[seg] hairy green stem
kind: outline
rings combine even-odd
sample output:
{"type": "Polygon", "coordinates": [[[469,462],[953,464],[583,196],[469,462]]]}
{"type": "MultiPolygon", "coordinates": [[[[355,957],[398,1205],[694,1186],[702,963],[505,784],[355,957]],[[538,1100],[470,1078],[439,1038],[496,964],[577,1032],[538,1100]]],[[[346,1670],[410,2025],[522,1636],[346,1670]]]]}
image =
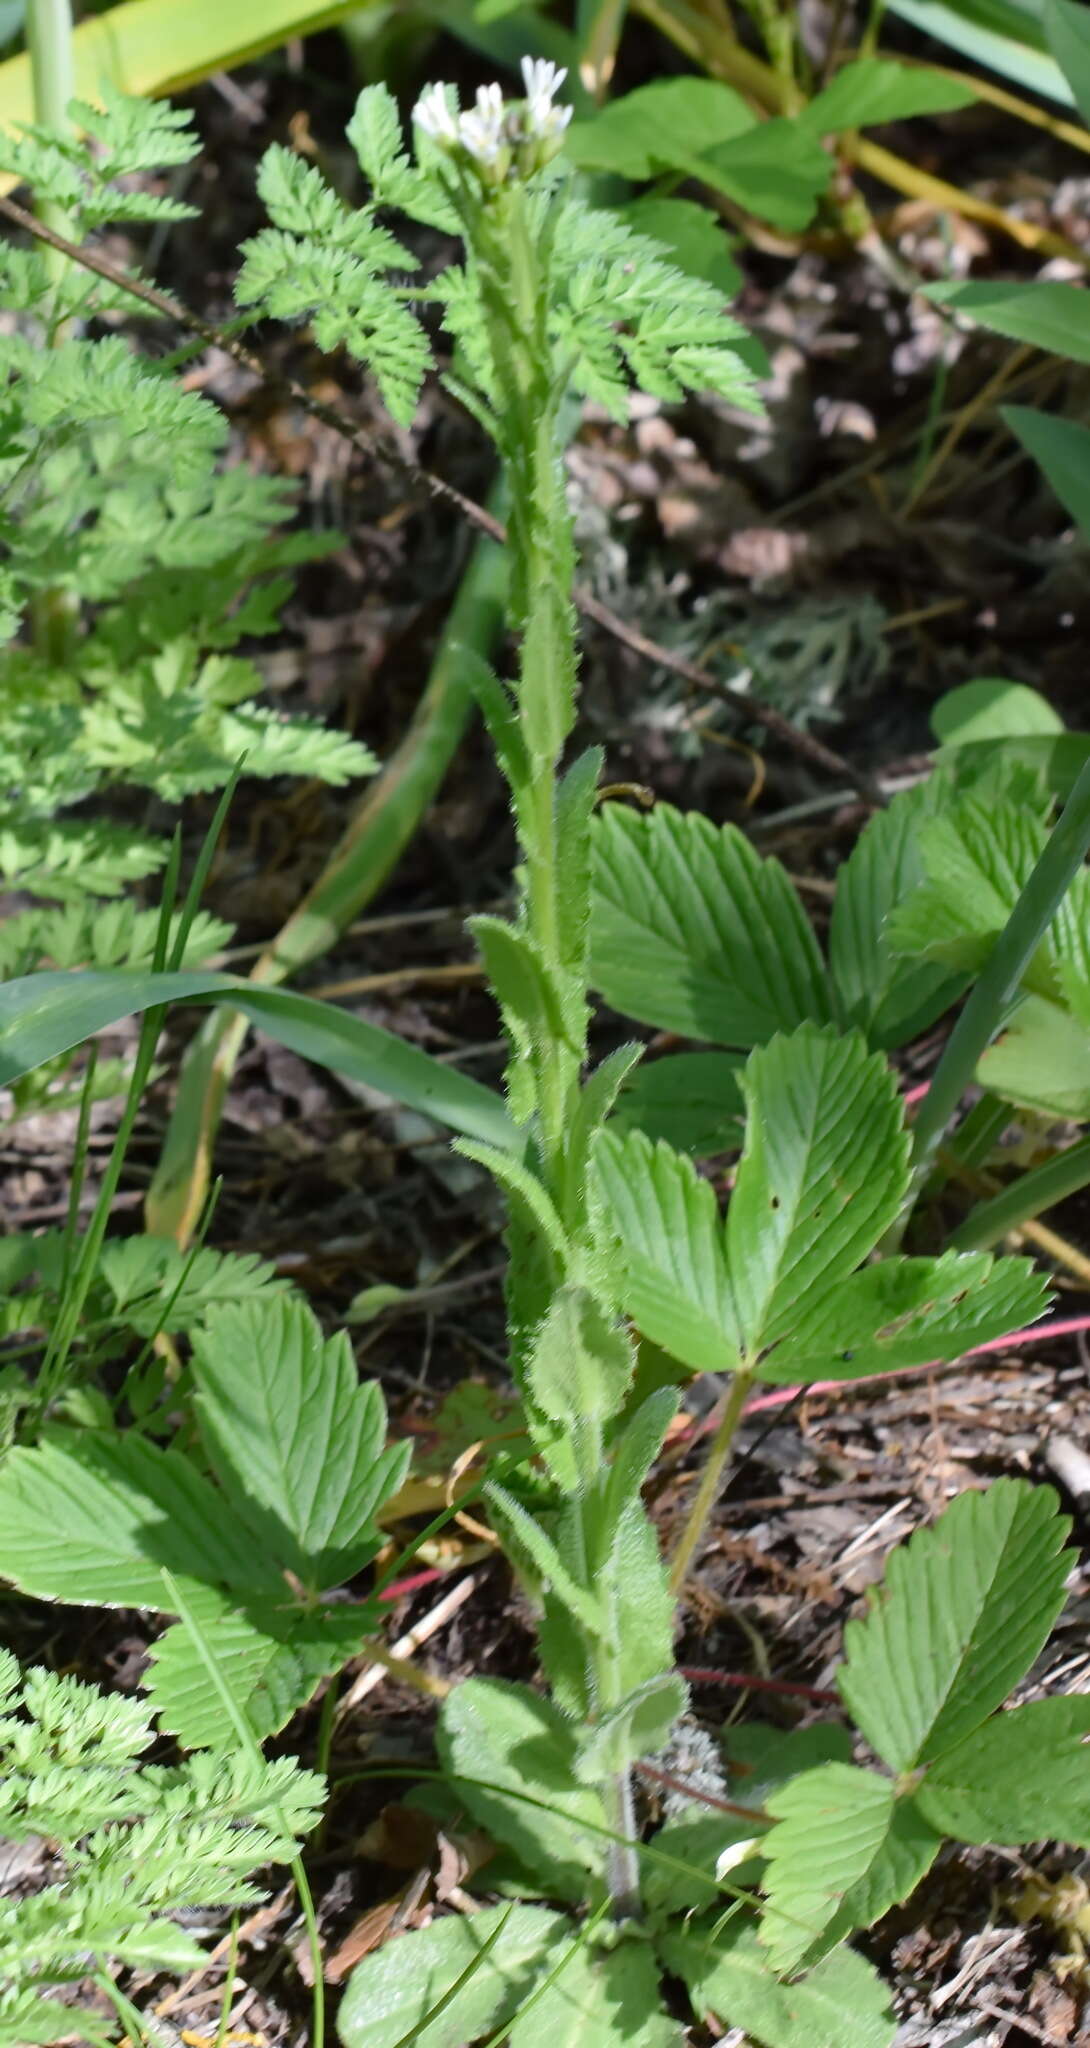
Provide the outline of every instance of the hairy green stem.
{"type": "Polygon", "coordinates": [[[680,1538],[671,1561],[670,1588],[675,1597],[679,1594],[703,1535],[720,1490],[723,1474],[755,1377],[753,1373],[739,1370],[734,1374],[721,1419],[712,1442],[702,1475],[680,1538]]]}

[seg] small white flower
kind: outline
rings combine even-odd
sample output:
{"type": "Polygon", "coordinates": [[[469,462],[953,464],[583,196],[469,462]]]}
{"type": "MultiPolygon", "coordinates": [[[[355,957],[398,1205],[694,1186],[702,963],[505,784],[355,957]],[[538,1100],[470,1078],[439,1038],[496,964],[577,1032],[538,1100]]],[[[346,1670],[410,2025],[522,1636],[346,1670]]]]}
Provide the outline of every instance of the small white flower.
{"type": "Polygon", "coordinates": [[[536,128],[546,123],[551,115],[560,111],[552,108],[553,98],[567,75],[566,70],[546,60],[522,57],[521,68],[531,122],[536,128]]]}
{"type": "Polygon", "coordinates": [[[448,87],[442,83],[435,83],[422,94],[414,110],[413,119],[422,132],[440,144],[447,145],[457,144],[458,138],[458,128],[447,98],[448,87]]]}
{"type": "Polygon", "coordinates": [[[489,167],[496,165],[505,142],[505,107],[501,87],[497,84],[478,88],[475,109],[461,115],[458,125],[458,136],[462,145],[480,166],[489,167]]]}

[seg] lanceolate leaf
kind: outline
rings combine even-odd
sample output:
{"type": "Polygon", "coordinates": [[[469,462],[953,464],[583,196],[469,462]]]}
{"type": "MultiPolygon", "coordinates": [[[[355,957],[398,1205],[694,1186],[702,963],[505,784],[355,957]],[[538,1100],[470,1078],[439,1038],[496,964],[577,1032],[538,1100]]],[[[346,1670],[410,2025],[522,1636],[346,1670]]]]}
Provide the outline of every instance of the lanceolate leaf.
{"type": "Polygon", "coordinates": [[[1074,1695],[1035,1702],[1000,1714],[937,1759],[925,1775],[916,1795],[919,1806],[937,1828],[961,1841],[1019,1845],[1046,1837],[1090,1847],[1090,1695],[1074,1695]]]}
{"type": "Polygon", "coordinates": [[[846,1704],[872,1746],[896,1773],[934,1760],[973,1732],[1004,1700],[1040,1650],[1063,1603],[1068,1558],[1062,1547],[1069,1528],[1051,1488],[1002,1478],[985,1492],[961,1494],[930,1529],[922,1530],[890,1555],[884,1583],[868,1616],[848,1623],[845,1633],[846,1660],[838,1680],[846,1704]]]}
{"type": "Polygon", "coordinates": [[[737,1357],[737,1327],[732,1290],[726,1267],[717,1202],[710,1184],[699,1177],[688,1158],[635,1132],[623,1140],[606,1131],[596,1140],[592,1155],[592,1193],[602,1236],[615,1247],[622,1303],[644,1334],[694,1371],[716,1371],[729,1367],[737,1357]]]}
{"type": "Polygon", "coordinates": [[[754,1363],[865,1258],[897,1214],[907,1183],[908,1140],[892,1075],[881,1055],[868,1055],[860,1039],[808,1027],[751,1055],[744,1076],[747,1116],[745,1146],[728,1212],[726,1244],[743,1352],[754,1363]]]}
{"type": "Polygon", "coordinates": [[[659,1936],[658,1947],[666,1967],[685,1982],[698,2016],[714,2015],[721,2025],[739,2026],[763,2048],[890,2048],[896,2029],[887,1986],[866,1960],[845,1946],[825,1959],[813,1970],[788,1985],[779,1979],[748,1915],[739,1913],[724,1921],[718,1912],[672,1924],[659,1936]]]}
{"type": "MultiPolygon", "coordinates": [[[[1056,497],[1075,521],[1084,537],[1090,537],[1090,428],[1075,421],[1021,406],[1001,407],[1001,416],[1042,470],[1056,497]]],[[[1088,43],[1088,67],[1090,71],[1090,47],[1088,43]]]]}
{"type": "Polygon", "coordinates": [[[1082,363],[1090,362],[1090,302],[1082,285],[1052,280],[1025,282],[998,279],[993,281],[944,282],[924,287],[924,295],[1006,337],[1082,363]]]}
{"type": "Polygon", "coordinates": [[[555,1706],[526,1687],[475,1678],[458,1685],[443,1704],[437,1740],[442,1764],[473,1817],[500,1843],[512,1848],[525,1869],[544,1880],[551,1893],[583,1900],[588,1881],[603,1868],[608,1838],[605,1813],[599,1794],[575,1781],[576,1731],[555,1706]]]}
{"type": "Polygon", "coordinates": [[[386,1408],[378,1381],[360,1383],[350,1341],[344,1332],[325,1343],[313,1312],[302,1301],[277,1298],[216,1309],[193,1345],[202,1437],[221,1482],[265,1552],[293,1571],[312,1592],[339,1585],[362,1567],[379,1547],[376,1512],[402,1481],[409,1458],[409,1445],[386,1447],[386,1408]]]}
{"type": "Polygon", "coordinates": [[[829,934],[829,962],[842,1022],[861,1029],[871,1045],[884,1048],[904,1044],[934,1021],[961,991],[962,978],[939,965],[900,958],[890,943],[888,920],[897,907],[925,878],[918,842],[922,824],[935,811],[940,779],[932,777],[915,788],[901,793],[871,819],[838,874],[829,934]]]}
{"type": "Polygon", "coordinates": [[[845,1764],[831,1763],[796,1777],[767,1801],[767,1810],[777,1822],[761,1846],[768,1865],[763,1883],[769,1902],[762,1919],[761,1936],[777,1969],[793,1969],[804,1959],[811,1961],[857,1927],[866,1927],[911,1891],[932,1864],[942,1839],[907,1799],[898,1799],[893,1781],[845,1764]]]}
{"type": "Polygon", "coordinates": [[[817,942],[794,889],[778,861],[761,859],[734,826],[718,828],[700,814],[683,814],[665,804],[646,817],[609,804],[595,821],[591,945],[592,980],[613,1007],[648,1024],[723,1045],[747,1047],[809,1019],[826,1020],[832,1012],[817,942]]]}
{"type": "Polygon", "coordinates": [[[556,1958],[557,1949],[574,1931],[563,1916],[528,1905],[496,1905],[469,1916],[451,1914],[421,1930],[390,1938],[360,1964],[351,1976],[338,2017],[338,2033],[345,2048],[425,2048],[462,2048],[462,2043],[482,2038],[509,2019],[556,1958]],[[445,1999],[442,2011],[427,2019],[445,1999]]]}
{"type": "Polygon", "coordinates": [[[992,1338],[1031,1323],[1044,1313],[1049,1299],[1046,1279],[1027,1259],[992,1259],[950,1253],[936,1259],[892,1257],[864,1268],[843,1282],[807,1316],[760,1365],[761,1378],[782,1383],[811,1378],[852,1378],[959,1357],[992,1338]]]}
{"type": "Polygon", "coordinates": [[[241,1010],[270,1035],[304,1057],[349,1075],[466,1135],[509,1148],[518,1143],[501,1100],[484,1087],[377,1026],[314,999],[282,990],[260,989],[242,978],[212,973],[148,974],[120,970],[80,973],[45,972],[0,986],[0,1087],[128,1016],[165,1003],[210,1000],[241,1010]]]}

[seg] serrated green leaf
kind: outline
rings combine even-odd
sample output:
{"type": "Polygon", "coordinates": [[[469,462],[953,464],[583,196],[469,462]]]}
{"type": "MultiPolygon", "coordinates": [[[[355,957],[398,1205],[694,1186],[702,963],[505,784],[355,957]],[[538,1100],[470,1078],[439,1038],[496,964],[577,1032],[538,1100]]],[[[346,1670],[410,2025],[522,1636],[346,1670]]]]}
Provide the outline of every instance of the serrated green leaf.
{"type": "MultiPolygon", "coordinates": [[[[1076,523],[1084,538],[1090,537],[1090,429],[1080,423],[1022,406],[1000,407],[1002,419],[1041,468],[1054,494],[1076,523]]],[[[1087,61],[1090,73],[1090,48],[1088,44],[1087,61]]]]}
{"type": "MultiPolygon", "coordinates": [[[[364,1606],[288,1607],[257,1603],[244,1611],[204,1589],[192,1600],[207,1647],[257,1741],[261,1742],[280,1731],[297,1711],[308,1704],[322,1679],[333,1675],[358,1653],[379,1622],[378,1610],[364,1606]]],[[[225,1720],[222,1701],[209,1683],[208,1670],[187,1629],[177,1623],[166,1630],[153,1647],[145,1682],[162,1727],[177,1737],[187,1748],[232,1749],[238,1738],[225,1720]]]]}
{"type": "MultiPolygon", "coordinates": [[[[614,1950],[599,1951],[573,1936],[572,1949],[555,1981],[515,2019],[509,2038],[510,2048],[540,2048],[544,2040],[553,2048],[616,2048],[621,2041],[625,2048],[683,2048],[684,2037],[679,2025],[662,2010],[658,1969],[650,1943],[625,1942],[614,1950]]],[[[560,1958],[550,1958],[553,1969],[560,1958]]]]}
{"type": "Polygon", "coordinates": [[[42,1447],[12,1449],[0,1469],[0,1571],[29,1594],[79,1604],[164,1609],[163,1566],[188,1587],[197,1583],[250,1596],[284,1597],[284,1580],[246,1530],[223,1512],[222,1498],[181,1452],[161,1449],[138,1435],[110,1436],[100,1432],[56,1430],[42,1447]]]}
{"type": "Polygon", "coordinates": [[[464,2043],[484,2037],[511,2018],[555,1956],[556,1945],[565,1938],[571,1925],[560,1915],[527,1905],[496,1905],[469,1916],[453,1915],[436,1920],[424,1929],[389,1939],[359,1964],[350,1977],[336,2023],[343,2048],[402,2048],[407,2040],[416,2048],[463,2048],[464,2043]],[[427,2015],[453,1992],[450,2002],[431,2020],[427,2015]],[[483,1955],[485,1944],[494,1938],[494,1945],[483,1955]]]}
{"type": "Polygon", "coordinates": [[[410,1452],[408,1444],[386,1447],[386,1408],[379,1383],[360,1380],[349,1338],[344,1331],[326,1342],[311,1309],[300,1300],[274,1298],[216,1308],[193,1340],[193,1365],[202,1438],[222,1487],[265,1550],[313,1592],[342,1584],[372,1558],[381,1540],[375,1517],[404,1478],[410,1452]]]}
{"type": "Polygon", "coordinates": [[[436,1740],[442,1764],[472,1816],[500,1842],[511,1848],[527,1871],[544,1880],[551,1894],[583,1901],[589,1878],[603,1870],[607,1843],[605,1810],[597,1793],[577,1782],[575,1728],[556,1707],[526,1687],[472,1678],[457,1686],[443,1703],[436,1740]],[[529,1793],[538,1804],[517,1797],[529,1793]]]}
{"type": "Polygon", "coordinates": [[[591,981],[615,1008],[647,1024],[716,1043],[748,1048],[809,1019],[824,1021],[831,1016],[829,993],[817,944],[793,886],[777,860],[762,860],[737,829],[661,804],[647,817],[610,804],[595,819],[591,946],[591,981]]]}
{"type": "Polygon", "coordinates": [[[659,1936],[657,1947],[668,1969],[685,1981],[697,2016],[713,2015],[724,2026],[739,2026],[764,2048],[890,2048],[896,2029],[887,1986],[868,1962],[844,1946],[805,1976],[787,1985],[777,1978],[748,1915],[737,1913],[724,1922],[715,1914],[667,1927],[659,1936]]]}
{"type": "Polygon", "coordinates": [[[694,1371],[728,1370],[737,1357],[738,1333],[733,1293],[725,1259],[717,1205],[711,1185],[699,1178],[689,1159],[635,1133],[621,1140],[607,1130],[599,1135],[593,1146],[591,1184],[598,1231],[614,1249],[619,1269],[620,1299],[642,1332],[694,1371]]]}
{"type": "Polygon", "coordinates": [[[750,1054],[742,1081],[747,1105],[746,1137],[727,1216],[726,1251],[742,1349],[751,1362],[782,1339],[866,1257],[896,1217],[907,1186],[909,1143],[894,1079],[881,1054],[867,1055],[862,1040],[809,1026],[750,1054]]]}
{"type": "Polygon", "coordinates": [[[1090,1775],[1087,1768],[1090,1733],[1090,1695],[1073,1695],[1034,1702],[999,1714],[936,1759],[921,1780],[916,1795],[918,1805],[936,1828],[962,1842],[1019,1845],[1046,1838],[1090,1847],[1090,1775]]]}
{"type": "MultiPolygon", "coordinates": [[[[1048,839],[1046,819],[1023,804],[966,797],[924,822],[919,835],[919,853],[927,878],[895,908],[889,923],[890,942],[897,952],[942,962],[957,970],[974,971],[982,965],[1008,921],[1048,839]]],[[[1026,986],[1046,996],[1056,992],[1050,945],[1046,940],[1026,973],[1026,986]]]]}
{"type": "Polygon", "coordinates": [[[845,1662],[837,1678],[842,1697],[872,1746],[894,1771],[902,1772],[936,1759],[971,1733],[1001,1704],[1043,1645],[1062,1606],[1069,1558],[1062,1548],[1070,1526],[1051,1488],[1001,1478],[985,1491],[961,1494],[930,1529],[920,1530],[888,1559],[884,1583],[866,1617],[849,1622],[845,1631],[845,1662]]]}
{"type": "Polygon", "coordinates": [[[918,841],[922,822],[934,812],[940,800],[940,784],[934,776],[915,788],[897,794],[886,809],[872,816],[838,875],[829,933],[829,964],[842,1023],[861,1029],[871,1045],[884,1049],[908,1042],[937,1018],[961,992],[963,978],[935,965],[901,959],[890,942],[889,920],[899,904],[925,879],[918,841]]]}
{"type": "Polygon", "coordinates": [[[1049,1300],[1046,1277],[1027,1260],[946,1253],[937,1259],[892,1257],[869,1266],[845,1280],[798,1324],[759,1369],[762,1379],[784,1383],[813,1378],[851,1378],[959,1357],[991,1339],[1032,1323],[1045,1312],[1049,1300]]]}
{"type": "Polygon", "coordinates": [[[813,1961],[858,1927],[866,1927],[915,1888],[938,1854],[942,1839],[908,1800],[899,1799],[893,1781],[847,1764],[830,1763],[795,1777],[767,1800],[767,1810],[776,1823],[761,1845],[767,1865],[763,1882],[768,1901],[761,1923],[761,1938],[776,1969],[788,1970],[813,1961]]]}
{"type": "Polygon", "coordinates": [[[675,1150],[703,1158],[736,1146],[741,1141],[743,1112],[740,1072],[745,1058],[741,1052],[671,1054],[640,1065],[622,1085],[611,1121],[612,1131],[622,1136],[638,1129],[654,1142],[662,1139],[675,1150]]]}
{"type": "Polygon", "coordinates": [[[1090,1117],[1090,1038],[1083,1020],[1058,1004],[1035,995],[1027,995],[1017,1004],[1006,1027],[977,1063],[976,1076],[982,1086],[1008,1102],[1053,1118],[1063,1117],[1083,1122],[1090,1117]]]}
{"type": "Polygon", "coordinates": [[[842,66],[831,83],[809,103],[798,118],[817,135],[834,135],[846,129],[856,129],[928,114],[952,111],[972,104],[977,96],[971,81],[922,65],[911,65],[887,58],[861,58],[842,66]]]}

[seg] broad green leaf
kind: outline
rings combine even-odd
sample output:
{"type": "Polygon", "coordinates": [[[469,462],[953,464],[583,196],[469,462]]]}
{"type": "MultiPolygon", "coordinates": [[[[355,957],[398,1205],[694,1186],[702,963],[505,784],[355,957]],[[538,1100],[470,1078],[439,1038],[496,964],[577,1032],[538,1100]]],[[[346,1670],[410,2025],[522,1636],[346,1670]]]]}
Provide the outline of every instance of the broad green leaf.
{"type": "Polygon", "coordinates": [[[755,118],[741,95],[719,81],[690,77],[656,81],[611,101],[589,120],[574,120],[566,133],[565,154],[582,170],[610,171],[636,181],[648,180],[672,169],[687,169],[708,149],[753,127],[755,118]]]}
{"type": "Polygon", "coordinates": [[[1059,1004],[1031,995],[1020,1000],[1005,1029],[977,1063],[977,1078],[982,1086],[1015,1105],[1049,1116],[1084,1121],[1090,1118],[1090,1035],[1081,1020],[1059,1004]]]}
{"type": "MultiPolygon", "coordinates": [[[[378,1610],[367,1605],[291,1606],[255,1603],[242,1611],[220,1596],[201,1588],[191,1599],[205,1642],[258,1742],[280,1731],[298,1710],[309,1703],[322,1679],[333,1675],[358,1653],[379,1624],[378,1610]]],[[[162,1727],[190,1748],[235,1747],[235,1733],[225,1721],[222,1703],[209,1682],[208,1671],[186,1627],[170,1626],[152,1647],[150,1667],[144,1681],[162,1727]]]]}
{"type": "Polygon", "coordinates": [[[195,1584],[230,1590],[241,1597],[285,1598],[286,1585],[276,1566],[236,1518],[224,1512],[224,1500],[183,1453],[158,1447],[137,1434],[53,1430],[49,1442],[35,1449],[14,1448],[0,1467],[0,1572],[29,1594],[79,1604],[164,1610],[163,1566],[188,1588],[195,1584]]]}
{"type": "Polygon", "coordinates": [[[713,2015],[723,2027],[740,2027],[763,2048],[890,2048],[896,2029],[888,1988],[866,1960],[845,1946],[823,1960],[815,1969],[788,1985],[779,1980],[748,1916],[738,1913],[724,1921],[718,1913],[669,1925],[659,1936],[658,1949],[667,1968],[685,1982],[697,2016],[713,2015]]]}
{"type": "Polygon", "coordinates": [[[665,1746],[673,1728],[688,1705],[688,1688],[677,1673],[666,1671],[648,1679],[613,1710],[602,1715],[594,1725],[583,1730],[577,1772],[581,1782],[591,1785],[600,1784],[628,1769],[642,1757],[655,1754],[665,1746]]]}
{"type": "Polygon", "coordinates": [[[890,11],[930,36],[967,56],[974,62],[1014,81],[1019,90],[1031,90],[1062,105],[1071,105],[1073,96],[1061,69],[1047,53],[1039,0],[948,0],[893,0],[889,0],[890,11]]]}
{"type": "Polygon", "coordinates": [[[947,1253],[937,1259],[892,1257],[870,1265],[845,1280],[798,1325],[759,1369],[762,1379],[784,1383],[821,1378],[849,1379],[959,1357],[993,1338],[1026,1326],[1045,1313],[1049,1300],[1046,1277],[1024,1258],[989,1259],[988,1255],[947,1253]]]}
{"type": "Polygon", "coordinates": [[[768,1901],[761,1922],[761,1937],[777,1970],[789,1970],[861,1926],[867,1926],[911,1891],[930,1867],[941,1846],[941,1837],[907,1802],[899,1800],[892,1780],[847,1764],[831,1763],[795,1777],[766,1802],[776,1824],[761,1845],[767,1864],[763,1882],[768,1901]]]}
{"type": "MultiPolygon", "coordinates": [[[[980,678],[945,691],[931,711],[931,727],[937,739],[946,746],[1032,734],[1057,734],[1064,731],[1063,723],[1046,699],[1037,691],[1024,684],[1004,678],[980,678]]],[[[1028,409],[1006,408],[1006,415],[1028,409]]]]}
{"type": "Polygon", "coordinates": [[[910,962],[898,956],[890,942],[888,927],[891,914],[925,877],[918,844],[921,824],[935,812],[939,799],[938,778],[934,777],[895,796],[889,806],[872,817],[838,874],[829,934],[829,964],[843,1023],[861,1029],[870,1044],[884,1049],[908,1042],[935,1020],[960,993],[963,979],[929,963],[910,962]]]}
{"type": "Polygon", "coordinates": [[[1005,337],[1083,363],[1090,362],[1090,295],[1082,286],[1053,280],[1022,282],[998,279],[990,281],[945,282],[924,287],[924,295],[948,310],[962,314],[1005,337]]]}
{"type": "Polygon", "coordinates": [[[715,214],[696,201],[650,194],[616,210],[621,218],[636,232],[661,245],[679,268],[714,285],[727,301],[735,297],[741,286],[743,276],[731,252],[731,244],[715,214]]]}
{"type": "Polygon", "coordinates": [[[1070,0],[1044,0],[1043,24],[1049,47],[1072,91],[1083,120],[1090,126],[1090,19],[1085,6],[1070,0]]]}
{"type": "MultiPolygon", "coordinates": [[[[1023,803],[967,796],[922,824],[918,847],[927,878],[894,910],[889,922],[890,943],[898,952],[943,962],[953,968],[974,971],[983,964],[1003,931],[1049,838],[1045,817],[1023,803]]],[[[1026,971],[1026,985],[1041,995],[1056,995],[1052,939],[1046,938],[1026,971]]]]}
{"type": "Polygon", "coordinates": [[[542,1975],[555,1962],[557,1946],[567,1937],[571,1925],[560,1915],[528,1905],[496,1905],[469,1916],[448,1915],[421,1930],[390,1938],[358,1965],[349,1980],[336,2024],[343,2048],[402,2048],[410,2040],[415,2048],[461,2048],[509,2021],[542,1975]],[[429,2021],[428,2015],[448,1997],[450,2001],[429,2021]]]}
{"type": "Polygon", "coordinates": [[[890,59],[864,58],[846,64],[837,72],[832,84],[814,98],[798,118],[815,133],[823,136],[923,115],[957,110],[973,103],[977,96],[970,81],[921,65],[911,65],[890,59]]]}
{"type": "Polygon", "coordinates": [[[551,1893],[583,1901],[589,1879],[599,1875],[604,1865],[607,1842],[605,1810],[597,1793],[577,1783],[575,1728],[553,1704],[525,1687],[474,1677],[457,1686],[442,1704],[436,1741],[442,1765],[474,1819],[500,1843],[511,1848],[527,1871],[544,1881],[551,1893]]]}
{"type": "Polygon", "coordinates": [[[381,1028],[335,1007],[289,991],[258,988],[242,978],[212,973],[152,974],[119,970],[77,973],[44,972],[0,985],[0,1087],[129,1016],[165,1003],[214,1000],[241,1011],[273,1037],[307,1059],[346,1074],[467,1135],[507,1148],[518,1142],[499,1096],[381,1028]]]}
{"type": "Polygon", "coordinates": [[[654,1145],[639,1132],[621,1140],[607,1130],[598,1137],[592,1151],[591,1189],[598,1233],[614,1249],[622,1304],[642,1332],[695,1372],[729,1369],[737,1358],[738,1328],[714,1190],[696,1172],[690,1160],[662,1143],[654,1145]]]}
{"type": "MultiPolygon", "coordinates": [[[[1090,537],[1090,428],[1074,421],[1022,406],[1007,406],[1000,409],[1003,420],[1038,464],[1057,498],[1076,523],[1085,539],[1090,537]]],[[[1090,63],[1090,47],[1088,43],[1088,67],[1090,63]]]]}
{"type": "Polygon", "coordinates": [[[794,889],[777,860],[762,860],[734,826],[715,827],[706,817],[660,805],[647,817],[609,804],[594,822],[595,867],[591,938],[592,982],[615,1008],[647,1024],[717,1043],[747,1048],[808,1019],[827,1020],[832,1013],[817,942],[794,889]]]}
{"type": "Polygon", "coordinates": [[[698,162],[690,166],[690,174],[722,191],[747,211],[792,233],[807,228],[832,176],[833,160],[821,145],[820,138],[796,118],[766,120],[733,138],[703,151],[698,162]]]}
{"type": "Polygon", "coordinates": [[[872,1746],[896,1773],[934,1760],[974,1731],[1004,1700],[1043,1646],[1062,1605],[1069,1557],[1062,1547],[1070,1526],[1051,1488],[1002,1478],[985,1491],[962,1493],[930,1529],[921,1530],[889,1556],[884,1583],[866,1617],[849,1622],[844,1633],[846,1659],[837,1679],[846,1705],[872,1746]]]}
{"type": "Polygon", "coordinates": [[[982,786],[1007,788],[1013,773],[1021,776],[1027,786],[1034,786],[1054,798],[1066,801],[1090,755],[1090,734],[1068,731],[1052,735],[1037,733],[994,740],[971,741],[942,748],[939,759],[959,793],[978,794],[982,786]]]}
{"type": "Polygon", "coordinates": [[[663,1140],[675,1150],[703,1158],[739,1145],[742,1133],[743,1101],[739,1076],[745,1058],[741,1052],[676,1053],[639,1065],[623,1084],[610,1124],[613,1131],[622,1135],[639,1129],[653,1141],[663,1140]]]}
{"type": "Polygon", "coordinates": [[[560,1946],[549,1959],[552,1970],[564,1959],[557,1978],[515,2019],[509,2038],[510,2048],[589,2048],[675,2048],[684,2048],[685,2037],[679,2025],[662,2010],[656,1957],[650,1943],[627,1941],[611,1951],[595,1950],[573,1933],[570,1953],[566,1958],[560,1946]]]}
{"type": "Polygon", "coordinates": [[[410,1453],[408,1444],[386,1447],[386,1410],[380,1384],[373,1380],[360,1383],[350,1340],[344,1331],[326,1342],[311,1309],[300,1300],[276,1298],[216,1309],[195,1339],[193,1365],[202,1438],[223,1488],[268,1554],[293,1572],[312,1593],[342,1584],[372,1558],[381,1541],[374,1516],[403,1480],[410,1453]]]}
{"type": "Polygon", "coordinates": [[[1018,1845],[1046,1838],[1090,1847],[1090,1775],[1087,1768],[1090,1737],[1090,1695],[1073,1695],[1042,1700],[999,1714],[933,1763],[918,1788],[917,1802],[936,1828],[964,1842],[1018,1845]]]}
{"type": "Polygon", "coordinates": [[[908,1139],[894,1079],[881,1054],[867,1055],[861,1039],[807,1026],[751,1054],[743,1080],[747,1106],[746,1138],[727,1217],[726,1250],[742,1348],[750,1363],[791,1332],[795,1324],[866,1257],[896,1217],[908,1182],[908,1139]]]}

